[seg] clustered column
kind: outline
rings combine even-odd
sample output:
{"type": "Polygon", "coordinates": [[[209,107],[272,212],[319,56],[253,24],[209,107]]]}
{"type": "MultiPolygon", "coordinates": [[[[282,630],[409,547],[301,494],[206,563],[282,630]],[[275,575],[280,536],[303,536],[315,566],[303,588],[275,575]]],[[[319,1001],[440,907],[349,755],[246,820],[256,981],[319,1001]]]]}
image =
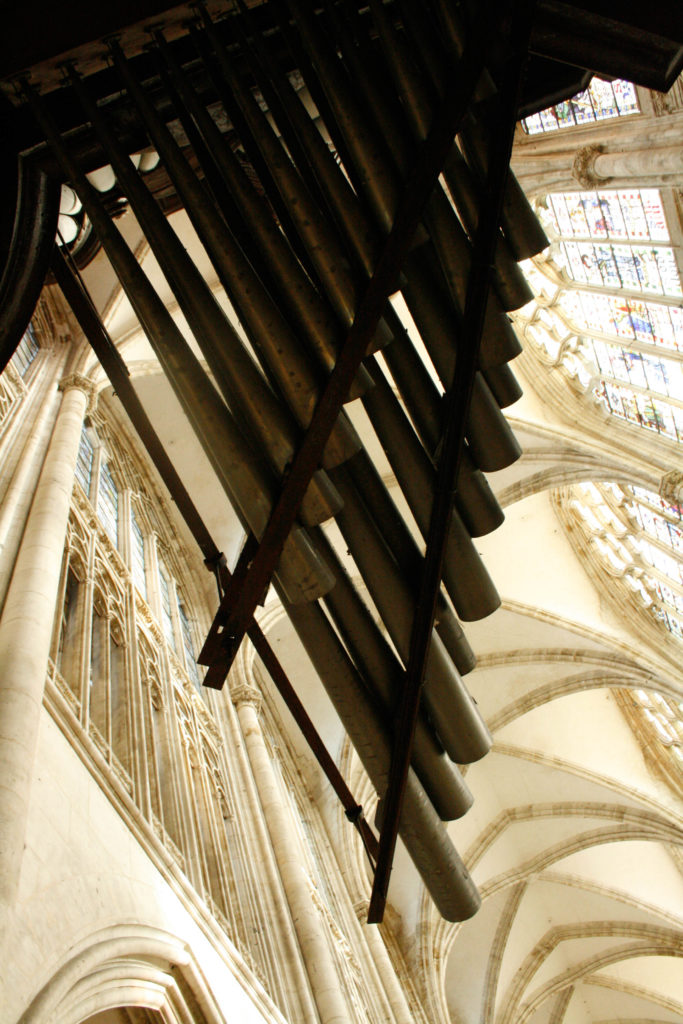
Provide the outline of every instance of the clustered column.
{"type": "Polygon", "coordinates": [[[50,443],[47,451],[15,565],[0,624],[0,900],[4,914],[13,906],[17,892],[41,710],[76,463],[84,415],[93,392],[93,383],[87,378],[74,373],[59,383],[63,396],[50,443]]]}
{"type": "Polygon", "coordinates": [[[302,866],[298,848],[298,840],[291,826],[269,755],[259,721],[260,693],[253,687],[241,685],[233,689],[231,696],[236,708],[269,833],[303,957],[322,1024],[349,1024],[349,1018],[338,975],[329,949],[327,937],[317,910],[313,902],[302,866]]]}

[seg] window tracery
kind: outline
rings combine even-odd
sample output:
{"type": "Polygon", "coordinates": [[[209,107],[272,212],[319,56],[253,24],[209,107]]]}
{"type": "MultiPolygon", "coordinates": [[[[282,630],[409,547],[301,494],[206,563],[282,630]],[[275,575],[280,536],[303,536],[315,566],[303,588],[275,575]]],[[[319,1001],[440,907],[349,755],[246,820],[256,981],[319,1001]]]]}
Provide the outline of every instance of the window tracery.
{"type": "MultiPolygon", "coordinates": [[[[552,243],[547,251],[524,265],[536,299],[514,316],[540,360],[597,409],[651,435],[653,444],[683,441],[683,314],[680,277],[662,195],[657,189],[597,189],[553,194],[536,202],[552,243]]],[[[614,605],[658,646],[683,640],[683,529],[677,496],[662,497],[641,487],[602,482],[577,485],[554,494],[553,503],[589,570],[614,605]]],[[[642,743],[653,767],[680,791],[683,787],[683,760],[681,706],[664,694],[631,690],[618,693],[617,698],[642,743]]]]}
{"type": "Polygon", "coordinates": [[[658,240],[670,240],[662,201],[656,189],[634,189],[553,194],[538,205],[555,240],[543,256],[525,265],[537,298],[516,316],[527,338],[544,352],[550,364],[563,367],[581,392],[591,391],[594,400],[613,416],[678,443],[683,439],[683,367],[678,357],[683,343],[683,308],[676,298],[681,295],[681,284],[673,248],[660,248],[658,240]],[[660,301],[618,293],[624,289],[659,291],[660,301]],[[612,239],[628,239],[629,245],[617,245],[612,239]],[[639,237],[645,239],[640,247],[633,241],[639,237]],[[607,240],[604,245],[592,240],[602,237],[607,240]]]}
{"type": "MultiPolygon", "coordinates": [[[[683,640],[683,508],[643,488],[612,483],[585,483],[572,488],[566,504],[573,514],[572,523],[580,528],[589,547],[608,578],[619,579],[633,599],[632,607],[679,640],[683,640]]],[[[683,704],[663,695],[643,690],[633,690],[621,702],[637,712],[629,716],[640,733],[644,730],[654,744],[660,763],[664,758],[667,776],[683,791],[683,704]]]]}
{"type": "Polygon", "coordinates": [[[177,579],[189,575],[181,563],[178,536],[146,489],[143,477],[118,437],[115,441],[96,413],[83,431],[76,470],[61,582],[61,615],[56,618],[52,649],[52,697],[68,707],[72,742],[99,753],[98,769],[108,768],[107,783],[121,785],[220,924],[277,1001],[286,1005],[278,972],[268,973],[266,965],[272,952],[260,935],[264,895],[236,883],[250,872],[253,858],[248,841],[228,842],[234,827],[234,774],[222,745],[222,735],[204,699],[194,656],[194,629],[199,617],[186,585],[180,586],[177,579]]]}
{"type": "Polygon", "coordinates": [[[666,244],[670,238],[660,194],[657,189],[629,189],[572,192],[551,194],[538,207],[538,212],[554,239],[551,249],[558,266],[568,279],[583,285],[615,291],[622,290],[676,297],[682,295],[680,278],[673,248],[666,244]]]}
{"type": "Polygon", "coordinates": [[[40,351],[32,325],[29,325],[14,354],[0,375],[0,435],[2,433],[22,401],[27,392],[27,381],[30,376],[29,372],[40,351]]]}

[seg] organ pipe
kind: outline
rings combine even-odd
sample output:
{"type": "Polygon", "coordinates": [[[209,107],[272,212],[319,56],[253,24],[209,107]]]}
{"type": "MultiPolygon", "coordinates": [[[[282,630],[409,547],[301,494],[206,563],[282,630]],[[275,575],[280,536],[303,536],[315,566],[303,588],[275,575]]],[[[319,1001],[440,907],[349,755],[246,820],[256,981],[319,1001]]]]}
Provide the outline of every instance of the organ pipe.
{"type": "MultiPolygon", "coordinates": [[[[260,13],[270,14],[274,31],[264,34],[254,11],[240,7],[218,23],[200,6],[190,33],[196,56],[168,41],[158,25],[150,35],[164,96],[161,104],[117,41],[107,44],[129,114],[160,155],[163,172],[187,214],[240,323],[238,331],[198,271],[117,135],[116,106],[99,108],[83,72],[70,68],[67,79],[190,327],[211,374],[207,374],[124,241],[39,98],[27,86],[26,95],[66,178],[74,188],[166,375],[243,526],[260,538],[359,310],[404,197],[405,181],[443,100],[449,63],[463,54],[465,30],[444,0],[371,2],[369,14],[350,0],[324,0],[322,13],[297,0],[268,0],[260,13]],[[228,125],[216,121],[207,101],[220,103],[228,125]],[[185,135],[169,128],[176,117],[185,135]]],[[[385,796],[410,650],[417,587],[425,562],[420,536],[429,539],[444,435],[444,410],[469,356],[464,326],[476,234],[483,216],[494,81],[485,71],[479,79],[466,121],[448,152],[395,283],[413,320],[408,331],[397,302],[388,303],[349,393],[340,398],[336,421],[315,473],[301,489],[299,515],[278,562],[275,587],[379,795],[385,796]],[[404,518],[342,404],[359,396],[419,532],[404,518]],[[334,518],[354,567],[348,571],[322,523],[334,518]]],[[[484,310],[484,341],[473,373],[466,436],[451,504],[442,581],[426,665],[400,834],[440,912],[449,920],[464,920],[479,906],[477,892],[440,822],[464,815],[474,799],[457,767],[484,757],[493,740],[462,679],[476,663],[461,623],[490,615],[500,600],[472,540],[498,527],[504,516],[483,474],[509,466],[521,452],[502,411],[521,395],[509,363],[521,349],[504,311],[523,305],[529,293],[515,260],[543,248],[545,237],[512,178],[496,245],[493,287],[484,310]]],[[[222,640],[214,635],[206,656],[220,657],[222,640]]]]}

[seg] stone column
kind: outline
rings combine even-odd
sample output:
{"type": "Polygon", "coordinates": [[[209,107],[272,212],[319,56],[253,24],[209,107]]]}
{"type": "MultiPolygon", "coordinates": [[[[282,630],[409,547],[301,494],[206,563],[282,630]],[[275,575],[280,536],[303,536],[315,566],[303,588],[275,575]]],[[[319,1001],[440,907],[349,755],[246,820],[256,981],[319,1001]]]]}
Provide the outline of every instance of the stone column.
{"type": "Polygon", "coordinates": [[[23,390],[17,410],[10,410],[12,421],[4,432],[0,423],[0,463],[5,481],[9,481],[0,507],[0,611],[3,605],[26,521],[60,403],[56,385],[64,372],[64,353],[44,350],[38,376],[33,376],[29,391],[10,363],[3,372],[2,378],[13,371],[23,390]]]}
{"type": "MultiPolygon", "coordinates": [[[[261,891],[260,912],[267,914],[273,925],[263,936],[266,953],[274,962],[290,1019],[301,1024],[319,1024],[319,1018],[301,956],[296,934],[292,925],[291,914],[275,859],[236,710],[225,698],[227,694],[209,690],[207,694],[210,707],[221,731],[223,756],[232,763],[223,769],[234,781],[234,796],[244,820],[250,823],[246,835],[243,855],[258,865],[258,877],[254,878],[255,885],[261,891]]],[[[237,658],[245,659],[244,644],[237,658]]]]}
{"type": "Polygon", "coordinates": [[[290,823],[288,810],[283,804],[276,776],[272,766],[258,717],[261,699],[260,691],[245,685],[241,685],[232,691],[231,696],[236,708],[263,811],[309,979],[322,1024],[349,1024],[350,1019],[341,990],[340,981],[329,948],[327,936],[311,895],[298,852],[298,838],[290,823]]]}
{"type": "Polygon", "coordinates": [[[42,703],[76,462],[83,420],[93,388],[92,381],[75,373],[61,381],[60,388],[64,393],[25,529],[0,623],[0,905],[5,912],[16,900],[42,703]]]}
{"type": "Polygon", "coordinates": [[[367,924],[367,916],[369,909],[369,899],[362,898],[354,904],[354,909],[358,918],[369,950],[389,1003],[396,1024],[415,1024],[415,1019],[403,990],[398,979],[392,962],[383,940],[379,926],[367,924]]]}
{"type": "Polygon", "coordinates": [[[518,131],[513,152],[511,165],[527,194],[536,195],[557,191],[603,188],[662,187],[680,185],[683,180],[683,159],[681,155],[680,138],[683,127],[683,110],[661,116],[641,115],[627,116],[531,136],[518,131]]]}
{"type": "Polygon", "coordinates": [[[669,146],[637,150],[597,153],[593,162],[593,175],[599,183],[606,179],[614,186],[630,185],[635,182],[654,186],[663,183],[683,185],[683,149],[679,146],[669,146]]]}

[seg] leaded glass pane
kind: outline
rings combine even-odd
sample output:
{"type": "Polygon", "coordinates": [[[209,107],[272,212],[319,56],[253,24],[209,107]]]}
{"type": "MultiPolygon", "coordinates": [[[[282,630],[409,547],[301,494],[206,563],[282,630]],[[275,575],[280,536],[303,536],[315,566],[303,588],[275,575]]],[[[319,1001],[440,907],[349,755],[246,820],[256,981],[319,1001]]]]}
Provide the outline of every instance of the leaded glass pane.
{"type": "Polygon", "coordinates": [[[176,649],[176,640],[173,625],[171,602],[171,588],[170,579],[160,561],[160,569],[159,574],[161,601],[162,619],[163,630],[167,640],[175,651],[176,649]]]}
{"type": "Polygon", "coordinates": [[[683,418],[681,411],[661,400],[648,395],[640,394],[623,385],[604,379],[595,390],[595,395],[612,414],[677,441],[683,439],[683,418]]]}
{"type": "Polygon", "coordinates": [[[548,210],[555,230],[563,237],[623,240],[669,241],[669,235],[660,195],[657,189],[631,189],[560,193],[550,194],[548,210]]]}
{"type": "Polygon", "coordinates": [[[13,364],[23,378],[25,376],[31,364],[40,351],[30,324],[18,345],[12,358],[13,364]]]}
{"type": "Polygon", "coordinates": [[[636,90],[633,84],[624,80],[609,82],[594,77],[587,89],[568,100],[523,119],[522,126],[529,135],[631,114],[639,112],[636,90]]]}
{"type": "Polygon", "coordinates": [[[670,502],[656,494],[640,487],[634,485],[628,488],[628,492],[634,496],[641,504],[646,504],[679,521],[683,521],[683,506],[670,502]]]}
{"type": "Polygon", "coordinates": [[[146,573],[145,570],[145,555],[144,540],[142,531],[136,518],[134,510],[131,510],[132,562],[131,566],[133,578],[135,584],[142,595],[147,599],[146,573]]]}
{"type": "Polygon", "coordinates": [[[560,294],[558,305],[579,330],[594,330],[604,334],[613,334],[626,339],[633,339],[683,352],[683,310],[677,307],[663,305],[630,297],[615,296],[578,290],[567,290],[560,294]]]}
{"type": "Polygon", "coordinates": [[[557,123],[557,128],[561,128],[571,126],[576,124],[571,101],[570,99],[554,106],[554,110],[557,123]]]}
{"type": "Polygon", "coordinates": [[[188,674],[196,686],[200,688],[201,682],[194,652],[191,630],[189,621],[183,605],[179,600],[178,605],[179,616],[181,627],[186,667],[188,674]]]}
{"type": "Polygon", "coordinates": [[[558,260],[572,279],[580,283],[616,290],[644,291],[675,296],[681,295],[681,284],[672,248],[663,247],[599,244],[588,242],[561,241],[558,252],[558,260]]]}
{"type": "Polygon", "coordinates": [[[653,391],[668,397],[683,401],[683,367],[680,363],[653,355],[637,352],[592,338],[591,344],[596,364],[601,373],[643,389],[653,391]]]}
{"type": "Polygon", "coordinates": [[[576,124],[579,125],[596,120],[596,113],[591,94],[589,90],[585,90],[584,92],[580,93],[571,100],[574,112],[576,124]]]}
{"type": "Polygon", "coordinates": [[[106,463],[101,466],[100,475],[97,508],[97,514],[107,534],[114,544],[118,546],[118,491],[110,470],[106,463]]]}
{"type": "Polygon", "coordinates": [[[635,86],[626,80],[617,79],[610,83],[615,96],[618,112],[620,116],[629,114],[639,112],[639,108],[635,86]]]}
{"type": "Polygon", "coordinates": [[[85,428],[83,428],[80,440],[75,473],[76,478],[87,496],[89,496],[91,483],[93,458],[93,449],[85,428]]]}
{"type": "MultiPolygon", "coordinates": [[[[645,539],[641,539],[641,552],[648,562],[652,566],[677,584],[683,584],[683,567],[674,557],[655,545],[645,539]]],[[[671,604],[676,604],[672,600],[671,604]]]]}

